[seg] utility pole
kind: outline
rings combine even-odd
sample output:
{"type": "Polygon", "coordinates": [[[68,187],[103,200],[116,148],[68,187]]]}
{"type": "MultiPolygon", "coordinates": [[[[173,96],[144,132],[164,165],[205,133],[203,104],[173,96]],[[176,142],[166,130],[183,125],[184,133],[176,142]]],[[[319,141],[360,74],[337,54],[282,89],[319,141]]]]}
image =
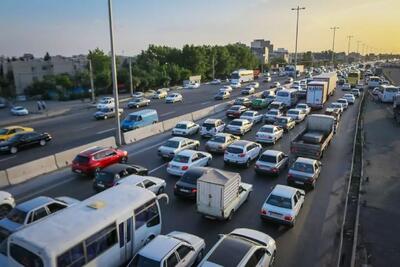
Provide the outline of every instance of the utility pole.
{"type": "Polygon", "coordinates": [[[117,146],[121,146],[122,142],[120,125],[119,114],[119,104],[118,91],[117,80],[116,63],[114,47],[113,21],[112,12],[112,0],[108,0],[109,21],[110,39],[111,54],[112,72],[112,79],[113,89],[115,104],[115,111],[116,133],[116,140],[117,146]]]}
{"type": "Polygon", "coordinates": [[[93,72],[91,59],[89,59],[89,72],[91,88],[91,99],[92,103],[95,103],[95,94],[94,89],[93,72]]]}
{"type": "Polygon", "coordinates": [[[296,31],[295,48],[295,71],[297,67],[297,55],[298,39],[298,32],[299,20],[299,16],[300,10],[304,10],[306,9],[305,7],[301,7],[297,6],[296,8],[292,8],[291,10],[296,11],[297,15],[296,26],[296,31]]]}
{"type": "Polygon", "coordinates": [[[349,35],[347,36],[348,40],[348,45],[347,60],[348,64],[349,62],[349,57],[350,51],[351,39],[355,36],[349,35]]]}
{"type": "Polygon", "coordinates": [[[130,56],[129,58],[129,69],[130,85],[130,93],[132,97],[133,95],[133,84],[132,69],[132,61],[130,56]]]}
{"type": "Polygon", "coordinates": [[[212,71],[212,75],[214,81],[215,78],[215,56],[213,52],[212,61],[212,68],[213,66],[212,71]]]}
{"type": "Polygon", "coordinates": [[[332,66],[334,66],[334,61],[335,41],[336,30],[337,30],[340,28],[336,26],[332,27],[329,29],[333,30],[333,37],[332,52],[332,56],[331,63],[332,61],[332,66]]]}
{"type": "Polygon", "coordinates": [[[359,47],[359,46],[361,42],[361,41],[358,40],[357,43],[357,53],[358,61],[360,61],[359,47]]]}

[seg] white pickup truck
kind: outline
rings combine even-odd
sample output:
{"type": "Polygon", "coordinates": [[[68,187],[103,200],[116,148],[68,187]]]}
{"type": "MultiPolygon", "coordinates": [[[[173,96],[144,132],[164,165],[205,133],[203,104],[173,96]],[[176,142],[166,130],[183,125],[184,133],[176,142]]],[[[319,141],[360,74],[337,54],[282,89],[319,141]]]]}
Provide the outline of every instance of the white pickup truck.
{"type": "Polygon", "coordinates": [[[239,173],[230,172],[213,168],[209,168],[197,181],[197,211],[208,218],[223,220],[228,220],[232,219],[233,215],[248,198],[253,188],[252,184],[242,183],[241,178],[239,173]]]}

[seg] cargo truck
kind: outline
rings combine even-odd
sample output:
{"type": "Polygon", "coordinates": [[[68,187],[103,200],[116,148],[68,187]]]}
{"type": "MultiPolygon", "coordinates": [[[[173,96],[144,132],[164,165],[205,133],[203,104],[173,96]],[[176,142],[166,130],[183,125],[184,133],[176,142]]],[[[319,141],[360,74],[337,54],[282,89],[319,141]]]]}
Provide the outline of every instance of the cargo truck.
{"type": "Polygon", "coordinates": [[[328,96],[332,96],[335,93],[337,81],[338,81],[337,73],[335,72],[329,72],[327,73],[323,73],[319,75],[313,77],[314,82],[315,81],[319,81],[326,82],[327,84],[327,90],[328,96]]]}
{"type": "Polygon", "coordinates": [[[328,97],[328,88],[327,83],[322,81],[312,81],[307,84],[306,104],[309,106],[313,109],[322,109],[325,102],[327,101],[328,97]]]}
{"type": "Polygon", "coordinates": [[[294,158],[299,157],[303,157],[315,159],[321,159],[324,153],[331,141],[334,135],[334,130],[336,123],[334,116],[316,114],[308,116],[307,121],[306,127],[299,135],[295,137],[291,143],[291,157],[294,158]]]}
{"type": "Polygon", "coordinates": [[[239,207],[247,200],[253,188],[253,185],[241,182],[241,177],[239,173],[230,172],[214,168],[208,168],[206,172],[197,180],[197,194],[196,199],[197,207],[197,211],[208,218],[223,220],[230,220],[239,207]]]}

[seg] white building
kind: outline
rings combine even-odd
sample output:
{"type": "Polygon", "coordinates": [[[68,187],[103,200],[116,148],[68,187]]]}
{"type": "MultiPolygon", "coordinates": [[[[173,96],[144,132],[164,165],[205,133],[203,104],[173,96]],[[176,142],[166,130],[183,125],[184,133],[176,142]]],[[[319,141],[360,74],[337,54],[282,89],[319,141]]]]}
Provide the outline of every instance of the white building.
{"type": "Polygon", "coordinates": [[[269,40],[259,39],[255,39],[255,40],[251,42],[251,50],[255,56],[259,59],[260,63],[264,64],[268,64],[269,60],[270,54],[273,50],[273,45],[269,40]]]}

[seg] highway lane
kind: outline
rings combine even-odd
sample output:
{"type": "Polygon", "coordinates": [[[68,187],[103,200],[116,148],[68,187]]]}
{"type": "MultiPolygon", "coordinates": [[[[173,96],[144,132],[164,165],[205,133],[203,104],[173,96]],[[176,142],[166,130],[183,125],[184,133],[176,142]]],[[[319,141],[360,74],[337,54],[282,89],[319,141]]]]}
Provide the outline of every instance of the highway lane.
{"type": "MultiPolygon", "coordinates": [[[[149,168],[151,175],[166,179],[167,183],[166,191],[170,196],[170,205],[162,205],[163,223],[163,232],[167,233],[173,230],[187,231],[205,238],[208,251],[217,240],[219,233],[227,233],[238,227],[245,227],[257,229],[270,235],[277,240],[278,249],[276,266],[334,266],[337,254],[337,240],[343,205],[342,201],[344,197],[347,179],[350,167],[352,144],[356,115],[358,106],[358,102],[349,108],[342,117],[338,131],[322,161],[323,165],[321,176],[314,191],[307,193],[305,204],[297,221],[296,226],[292,229],[260,221],[258,213],[263,202],[275,184],[286,184],[286,171],[276,178],[263,177],[254,174],[254,162],[250,168],[246,169],[231,166],[225,167],[223,161],[223,155],[214,156],[210,166],[240,172],[243,181],[253,184],[254,190],[248,202],[243,205],[229,222],[223,222],[204,219],[197,213],[194,202],[179,199],[173,196],[173,185],[179,178],[168,175],[165,168],[166,162],[156,156],[157,147],[171,136],[168,132],[125,147],[130,153],[129,162],[143,165],[149,168]]],[[[10,189],[16,195],[18,201],[38,195],[58,196],[63,195],[84,199],[94,194],[91,179],[77,177],[67,170],[62,170],[49,180],[49,185],[34,186],[41,178],[10,189]]],[[[303,122],[288,133],[274,146],[266,146],[265,149],[271,148],[281,150],[289,154],[290,141],[305,127],[303,122]]],[[[242,139],[254,140],[255,134],[260,124],[242,139]]],[[[332,99],[336,99],[344,93],[338,91],[332,99]]],[[[200,139],[202,144],[200,149],[204,150],[205,140],[200,139]]]]}
{"type": "MultiPolygon", "coordinates": [[[[111,119],[98,121],[93,118],[94,109],[69,115],[46,119],[47,120],[34,121],[23,125],[31,127],[40,132],[49,132],[54,139],[44,147],[35,147],[27,150],[21,151],[16,155],[4,154],[0,154],[0,169],[4,169],[36,159],[42,157],[54,154],[61,151],[108,137],[115,135],[115,120],[111,119]]],[[[158,112],[160,121],[165,120],[223,102],[223,101],[215,101],[213,98],[215,94],[222,85],[203,85],[197,89],[183,89],[177,91],[182,93],[184,97],[184,103],[165,104],[165,100],[153,100],[148,108],[155,108],[158,112]]],[[[121,103],[121,107],[124,108],[124,114],[121,116],[122,120],[128,113],[144,108],[134,109],[130,109],[126,108],[127,102],[121,103]]],[[[231,100],[240,96],[240,89],[235,89],[232,93],[231,100]]],[[[266,84],[260,83],[260,87],[257,91],[269,88],[271,83],[266,84]]],[[[283,81],[285,77],[276,77],[276,80],[283,81]]],[[[225,102],[230,100],[224,100],[225,102]]]]}

